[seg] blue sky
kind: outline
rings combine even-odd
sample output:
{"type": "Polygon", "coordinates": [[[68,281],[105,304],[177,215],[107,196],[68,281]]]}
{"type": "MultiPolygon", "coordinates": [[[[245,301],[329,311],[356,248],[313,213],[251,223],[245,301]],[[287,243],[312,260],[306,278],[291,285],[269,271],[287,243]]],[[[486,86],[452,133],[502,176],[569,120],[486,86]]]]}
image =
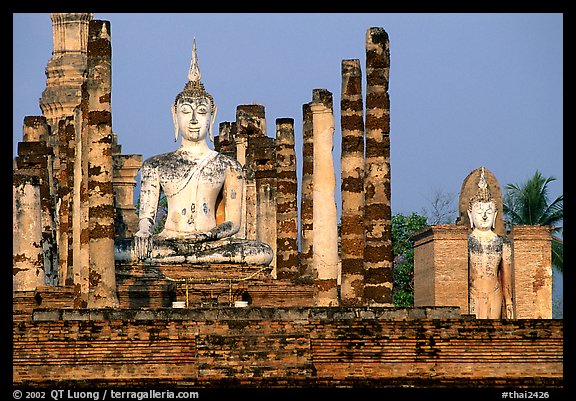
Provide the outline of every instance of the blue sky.
{"type": "MultiPolygon", "coordinates": [[[[234,121],[237,104],[259,103],[265,105],[268,135],[274,136],[276,118],[292,117],[295,121],[299,170],[301,166],[302,104],[310,102],[313,88],[326,88],[334,94],[336,133],[334,156],[337,170],[340,154],[339,104],[341,87],[341,59],[358,58],[365,72],[365,33],[370,26],[383,27],[390,35],[391,63],[390,73],[392,202],[393,213],[407,213],[428,208],[435,191],[458,194],[463,180],[472,170],[483,165],[495,174],[501,186],[525,181],[538,169],[544,175],[558,178],[550,187],[553,198],[563,193],[563,14],[456,14],[337,14],[165,14],[95,13],[94,18],[111,21],[113,68],[112,108],[113,126],[125,153],[140,153],[144,158],[176,149],[169,106],[186,81],[193,39],[197,40],[198,55],[204,84],[218,104],[217,122],[234,121]]],[[[14,14],[13,153],[22,137],[23,116],[41,114],[38,104],[46,79],[44,71],[53,49],[50,14],[14,14]]]]}
{"type": "MultiPolygon", "coordinates": [[[[113,127],[125,154],[142,154],[144,158],[176,149],[169,107],[186,82],[193,40],[195,36],[203,83],[218,105],[216,123],[235,120],[236,105],[256,103],[265,105],[268,136],[274,136],[276,118],[294,117],[298,169],[301,170],[302,104],[310,102],[313,88],[327,88],[334,96],[336,130],[334,156],[338,180],[340,151],[339,110],[342,60],[358,58],[365,73],[365,34],[368,27],[383,27],[390,36],[391,160],[392,212],[407,214],[429,208],[435,192],[458,194],[463,180],[473,170],[483,165],[495,174],[502,188],[509,183],[522,183],[538,170],[544,175],[558,178],[550,186],[550,198],[563,194],[563,15],[558,13],[489,13],[381,14],[377,13],[171,14],[95,13],[94,18],[111,21],[113,83],[112,94],[113,127]]],[[[38,103],[46,83],[45,70],[53,48],[50,14],[13,14],[13,155],[22,139],[23,118],[28,115],[42,115],[38,103]]]]}

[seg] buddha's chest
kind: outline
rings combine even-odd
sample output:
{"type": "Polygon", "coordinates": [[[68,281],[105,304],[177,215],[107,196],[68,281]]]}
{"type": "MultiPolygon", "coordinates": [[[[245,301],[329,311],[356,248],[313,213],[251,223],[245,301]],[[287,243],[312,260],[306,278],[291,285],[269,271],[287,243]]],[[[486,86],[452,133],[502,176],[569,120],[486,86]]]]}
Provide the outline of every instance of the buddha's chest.
{"type": "Polygon", "coordinates": [[[494,254],[501,255],[503,248],[503,242],[501,238],[497,236],[490,238],[479,238],[471,234],[468,239],[468,247],[469,253],[476,254],[494,254]]]}
{"type": "Polygon", "coordinates": [[[470,235],[468,243],[470,271],[477,275],[478,278],[493,278],[497,276],[500,263],[502,257],[503,245],[502,241],[498,236],[491,239],[480,239],[470,235]]]}
{"type": "Polygon", "coordinates": [[[159,171],[159,178],[160,184],[167,196],[171,197],[186,193],[189,195],[193,194],[201,196],[203,194],[210,196],[212,194],[217,194],[223,186],[226,176],[226,171],[225,166],[218,162],[203,164],[194,160],[176,159],[169,164],[162,166],[159,171]]]}

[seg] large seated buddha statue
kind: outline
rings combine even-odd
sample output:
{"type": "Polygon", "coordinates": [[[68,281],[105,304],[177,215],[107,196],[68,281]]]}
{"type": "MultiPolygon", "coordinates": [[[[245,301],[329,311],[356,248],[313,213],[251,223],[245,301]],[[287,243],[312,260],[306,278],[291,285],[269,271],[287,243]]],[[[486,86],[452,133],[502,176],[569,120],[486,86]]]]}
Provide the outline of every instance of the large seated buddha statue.
{"type": "Polygon", "coordinates": [[[176,97],[172,109],[175,142],[181,136],[181,145],[175,151],[151,157],[144,162],[141,171],[141,187],[139,213],[139,231],[135,234],[130,260],[148,260],[164,262],[200,263],[204,264],[221,263],[252,265],[269,265],[274,255],[270,246],[261,242],[234,237],[240,230],[244,181],[242,167],[238,161],[212,150],[208,145],[207,136],[213,141],[212,130],[217,109],[212,96],[206,91],[202,82],[196,54],[196,44],[194,40],[192,59],[187,82],[183,90],[176,97]],[[164,229],[158,234],[152,234],[152,228],[155,221],[161,190],[166,195],[168,208],[164,229]],[[217,219],[217,211],[223,201],[223,218],[217,219]]]}

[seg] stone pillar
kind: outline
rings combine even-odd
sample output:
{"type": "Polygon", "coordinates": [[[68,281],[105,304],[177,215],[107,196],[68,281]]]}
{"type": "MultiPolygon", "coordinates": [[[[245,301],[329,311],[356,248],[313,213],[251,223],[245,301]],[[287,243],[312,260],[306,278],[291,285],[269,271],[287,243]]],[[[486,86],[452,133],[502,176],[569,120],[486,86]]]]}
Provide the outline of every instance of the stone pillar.
{"type": "Polygon", "coordinates": [[[244,135],[250,137],[267,137],[266,129],[265,108],[263,105],[255,104],[247,104],[245,105],[238,105],[236,112],[236,121],[237,133],[240,135],[244,135]]]}
{"type": "Polygon", "coordinates": [[[222,154],[223,154],[237,160],[237,148],[235,139],[236,137],[236,122],[221,122],[219,126],[219,135],[216,137],[214,142],[215,150],[222,154]]]}
{"type": "Polygon", "coordinates": [[[85,98],[80,106],[74,110],[73,141],[75,152],[69,152],[67,162],[72,179],[69,183],[72,192],[70,197],[72,202],[68,219],[69,223],[69,231],[68,238],[71,245],[69,267],[72,271],[75,298],[74,303],[75,307],[87,307],[90,287],[89,280],[90,250],[89,237],[90,233],[89,168],[89,137],[87,129],[87,115],[84,111],[87,107],[87,101],[85,98]]]}
{"type": "Polygon", "coordinates": [[[45,117],[41,116],[27,116],[24,118],[23,137],[24,142],[31,142],[46,141],[50,134],[50,128],[45,117]]]}
{"type": "Polygon", "coordinates": [[[42,214],[42,242],[44,270],[47,276],[47,284],[57,284],[58,259],[57,254],[56,229],[54,216],[55,210],[54,176],[53,167],[54,156],[51,148],[46,143],[50,136],[50,129],[44,116],[25,116],[24,121],[23,134],[24,142],[18,143],[18,156],[16,160],[16,165],[19,172],[36,176],[40,178],[40,194],[42,214]]]}
{"type": "Polygon", "coordinates": [[[256,178],[255,182],[256,192],[256,240],[270,245],[273,251],[273,258],[270,264],[272,271],[271,273],[273,278],[277,277],[276,265],[277,255],[277,233],[276,216],[277,212],[276,207],[276,173],[274,168],[275,158],[275,142],[274,138],[266,138],[267,140],[264,146],[260,148],[267,161],[261,170],[255,170],[256,178]]]}
{"type": "Polygon", "coordinates": [[[275,165],[276,155],[276,143],[275,138],[263,137],[250,137],[248,141],[248,159],[249,169],[253,171],[256,197],[256,214],[255,218],[256,226],[256,240],[270,245],[274,253],[270,266],[272,266],[272,277],[276,278],[277,233],[276,218],[276,203],[277,181],[275,165]]]}
{"type": "Polygon", "coordinates": [[[277,278],[293,280],[299,277],[298,230],[297,187],[296,162],[294,131],[294,120],[290,118],[276,119],[276,166],[277,181],[276,204],[277,244],[276,248],[277,252],[276,262],[277,266],[277,278]]]}
{"type": "Polygon", "coordinates": [[[250,138],[266,136],[265,113],[264,105],[238,105],[236,112],[236,126],[237,132],[236,136],[237,160],[243,165],[245,182],[244,189],[243,209],[245,209],[240,230],[245,239],[257,240],[257,192],[255,171],[251,162],[253,158],[251,146],[249,142],[250,138]]]}
{"type": "Polygon", "coordinates": [[[86,85],[87,107],[85,111],[88,140],[89,246],[89,287],[88,307],[118,307],[116,291],[114,255],[114,197],[112,185],[113,172],[112,155],[111,82],[111,58],[110,25],[109,21],[90,21],[88,44],[88,73],[86,85]]]}
{"type": "Polygon", "coordinates": [[[74,158],[70,159],[69,156],[74,150],[74,137],[75,133],[74,118],[71,116],[59,121],[57,133],[59,144],[59,148],[57,178],[58,183],[57,192],[56,217],[58,255],[59,264],[58,275],[58,286],[73,285],[72,255],[69,252],[69,243],[72,243],[72,224],[71,220],[72,208],[73,182],[73,170],[72,172],[74,158]]]}
{"type": "Polygon", "coordinates": [[[142,165],[142,156],[138,154],[128,155],[118,154],[113,157],[114,172],[113,177],[113,188],[115,203],[115,236],[118,238],[131,238],[138,230],[138,217],[136,214],[136,208],[134,202],[134,191],[136,184],[136,177],[142,165]]]}
{"type": "Polygon", "coordinates": [[[113,150],[112,154],[113,166],[113,179],[112,183],[113,187],[115,211],[115,239],[132,238],[139,228],[138,226],[139,222],[134,201],[134,189],[137,184],[136,177],[142,165],[142,155],[138,154],[126,155],[121,154],[122,147],[117,140],[117,134],[112,134],[113,141],[112,146],[113,150]]]}
{"type": "MultiPolygon", "coordinates": [[[[214,137],[214,150],[233,159],[238,160],[238,148],[241,147],[242,159],[241,165],[245,165],[246,150],[246,146],[240,146],[236,142],[236,122],[221,122],[219,125],[219,135],[214,137]]],[[[220,197],[217,201],[216,209],[216,223],[221,225],[225,220],[225,206],[220,197]]],[[[240,231],[233,237],[240,238],[246,238],[245,233],[246,224],[245,220],[246,206],[244,201],[242,204],[242,217],[240,231]]],[[[244,188],[243,196],[244,196],[246,189],[244,188]]]]}
{"type": "Polygon", "coordinates": [[[514,269],[514,293],[515,315],[516,319],[552,319],[552,275],[551,226],[538,226],[522,225],[520,226],[512,226],[510,236],[512,244],[514,269]]]}
{"type": "Polygon", "coordinates": [[[46,285],[45,280],[46,279],[43,264],[41,207],[40,192],[40,181],[39,177],[20,174],[14,174],[13,179],[13,291],[34,291],[37,287],[46,285]]]}
{"type": "MultiPolygon", "coordinates": [[[[236,135],[234,139],[236,147],[236,156],[238,161],[243,167],[244,183],[242,209],[242,218],[239,231],[236,235],[236,237],[241,238],[248,239],[248,229],[247,220],[249,209],[246,201],[248,196],[253,196],[254,188],[253,189],[254,183],[253,177],[247,177],[246,157],[247,145],[248,139],[246,135],[236,135]]],[[[254,239],[254,235],[252,235],[250,239],[254,239]]],[[[254,213],[252,210],[251,212],[252,216],[254,213]]]]}
{"type": "Polygon", "coordinates": [[[243,219],[245,238],[263,242],[271,246],[274,252],[274,257],[271,263],[273,267],[272,274],[274,278],[276,274],[276,185],[275,158],[275,139],[267,137],[266,128],[265,109],[263,105],[252,104],[237,106],[236,115],[236,152],[237,160],[243,165],[245,182],[244,198],[245,212],[243,219]]]}
{"type": "Polygon", "coordinates": [[[341,155],[341,187],[342,205],[341,228],[341,300],[343,306],[359,306],[363,305],[364,279],[364,226],[358,222],[364,222],[364,133],[361,68],[360,67],[360,60],[342,60],[341,130],[342,134],[341,155]]]}
{"type": "Polygon", "coordinates": [[[314,229],[313,242],[313,266],[316,273],[316,305],[321,306],[338,306],[338,290],[337,286],[339,257],[338,252],[338,241],[337,212],[335,200],[335,176],[333,156],[334,124],[332,95],[329,91],[322,89],[314,89],[313,94],[313,101],[311,105],[312,114],[314,159],[313,190],[313,225],[314,229]]]}
{"type": "Polygon", "coordinates": [[[300,274],[303,279],[308,280],[316,279],[312,266],[313,244],[313,162],[313,137],[311,103],[303,104],[303,138],[302,155],[303,159],[302,170],[302,183],[301,194],[300,217],[300,274]]]}
{"type": "Polygon", "coordinates": [[[46,69],[46,87],[39,102],[41,110],[53,132],[57,131],[58,121],[68,116],[72,116],[74,108],[81,102],[81,87],[84,81],[87,64],[87,56],[88,26],[93,17],[92,13],[51,13],[53,32],[53,53],[46,69]]]}
{"type": "Polygon", "coordinates": [[[468,236],[470,231],[466,226],[445,224],[427,227],[415,233],[412,237],[414,244],[414,307],[429,306],[458,306],[463,314],[468,314],[468,236]]]}
{"type": "Polygon", "coordinates": [[[366,76],[367,80],[366,99],[366,157],[364,186],[365,194],[365,214],[364,218],[365,232],[364,266],[365,274],[364,301],[365,305],[392,306],[393,264],[393,255],[391,239],[391,217],[390,154],[390,107],[388,89],[390,60],[388,34],[381,28],[369,28],[366,35],[366,76]]]}

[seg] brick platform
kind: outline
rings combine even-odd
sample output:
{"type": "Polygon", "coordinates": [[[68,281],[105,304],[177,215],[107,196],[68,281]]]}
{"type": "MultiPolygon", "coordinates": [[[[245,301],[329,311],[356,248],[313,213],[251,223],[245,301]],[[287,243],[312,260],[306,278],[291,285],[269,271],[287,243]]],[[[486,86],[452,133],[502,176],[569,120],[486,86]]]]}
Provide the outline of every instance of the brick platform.
{"type": "Polygon", "coordinates": [[[237,308],[218,307],[214,308],[178,309],[167,308],[118,310],[106,309],[35,309],[31,321],[13,322],[13,382],[18,385],[75,387],[82,386],[141,386],[154,385],[216,387],[229,386],[268,387],[406,386],[427,387],[563,387],[563,322],[558,320],[477,320],[451,307],[423,308],[267,308],[259,307],[237,308]]]}
{"type": "Polygon", "coordinates": [[[127,309],[139,307],[170,307],[174,301],[183,301],[192,307],[223,306],[233,306],[235,301],[240,300],[248,301],[251,306],[314,306],[314,285],[299,284],[291,280],[273,279],[271,275],[272,267],[217,264],[213,265],[117,263],[116,269],[120,307],[127,309]]]}

